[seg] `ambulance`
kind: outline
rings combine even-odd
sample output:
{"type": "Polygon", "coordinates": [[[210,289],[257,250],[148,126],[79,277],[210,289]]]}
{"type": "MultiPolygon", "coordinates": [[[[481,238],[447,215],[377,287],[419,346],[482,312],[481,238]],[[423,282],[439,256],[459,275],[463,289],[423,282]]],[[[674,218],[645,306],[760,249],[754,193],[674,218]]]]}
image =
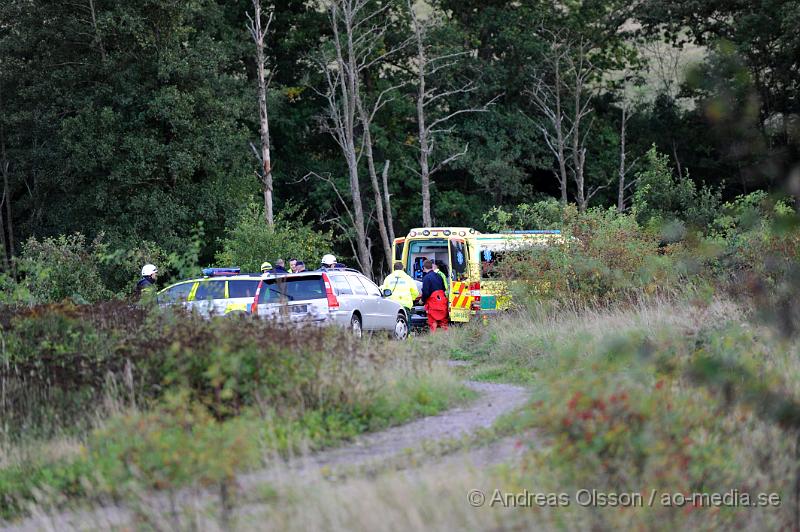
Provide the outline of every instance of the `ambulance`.
{"type": "MultiPolygon", "coordinates": [[[[533,246],[542,246],[565,242],[560,232],[547,230],[514,231],[492,234],[485,234],[473,228],[465,227],[428,227],[411,229],[406,237],[394,239],[394,260],[402,263],[406,272],[414,279],[421,282],[423,274],[423,264],[426,259],[441,260],[448,265],[450,286],[449,299],[451,322],[466,323],[477,317],[489,316],[510,309],[511,299],[508,283],[497,266],[505,253],[533,246]]],[[[411,326],[423,326],[424,309],[415,307],[411,326]]]]}

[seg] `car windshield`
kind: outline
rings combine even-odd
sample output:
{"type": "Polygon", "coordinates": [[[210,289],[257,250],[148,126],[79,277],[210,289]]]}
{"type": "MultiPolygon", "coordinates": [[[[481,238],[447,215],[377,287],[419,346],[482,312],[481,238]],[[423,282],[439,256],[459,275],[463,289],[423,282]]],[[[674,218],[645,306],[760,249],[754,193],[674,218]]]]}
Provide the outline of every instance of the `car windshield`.
{"type": "Polygon", "coordinates": [[[284,301],[299,301],[315,299],[322,299],[326,298],[325,288],[321,276],[304,276],[302,277],[281,277],[265,280],[262,286],[259,296],[259,304],[270,303],[278,303],[284,301]]]}

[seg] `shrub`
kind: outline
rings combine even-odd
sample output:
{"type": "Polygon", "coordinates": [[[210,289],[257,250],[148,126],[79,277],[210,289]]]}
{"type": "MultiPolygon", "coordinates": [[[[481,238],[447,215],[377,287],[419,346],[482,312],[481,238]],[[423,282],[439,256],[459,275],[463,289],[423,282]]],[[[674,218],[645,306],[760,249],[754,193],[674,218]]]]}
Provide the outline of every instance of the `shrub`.
{"type": "Polygon", "coordinates": [[[201,405],[194,402],[184,393],[178,392],[166,396],[165,401],[150,411],[122,414],[114,417],[102,428],[92,435],[88,444],[90,460],[96,467],[95,472],[106,484],[109,490],[122,491],[127,483],[134,481],[138,485],[158,489],[172,489],[191,484],[211,485],[231,482],[238,471],[257,464],[259,459],[258,440],[252,432],[252,422],[245,417],[223,422],[218,421],[201,405]]]}
{"type": "Polygon", "coordinates": [[[90,414],[110,392],[123,403],[134,400],[143,406],[163,398],[169,389],[184,389],[190,400],[203,406],[219,420],[234,416],[250,405],[276,409],[280,412],[301,412],[340,403],[357,404],[379,385],[373,377],[383,358],[336,328],[287,328],[255,320],[224,318],[205,320],[196,315],[130,306],[117,301],[90,306],[59,305],[5,313],[0,321],[6,344],[0,371],[7,395],[0,414],[16,432],[41,426],[44,431],[49,420],[56,419],[68,427],[90,414]]]}
{"type": "Polygon", "coordinates": [[[520,204],[511,213],[499,207],[495,207],[482,217],[489,231],[498,232],[509,230],[519,230],[534,229],[538,230],[559,229],[564,225],[564,207],[557,199],[549,198],[532,204],[520,204]]]}
{"type": "MultiPolygon", "coordinates": [[[[106,287],[110,289],[114,295],[126,297],[131,295],[140,276],[142,265],[150,263],[158,266],[160,279],[168,279],[172,272],[170,257],[167,252],[151,241],[141,241],[132,247],[111,249],[104,243],[98,251],[97,258],[100,273],[106,287]]],[[[196,258],[192,267],[196,270],[196,258]]]]}
{"type": "Polygon", "coordinates": [[[264,219],[263,208],[256,204],[251,204],[244,210],[235,226],[228,231],[226,236],[222,241],[222,250],[216,256],[217,264],[239,266],[245,271],[259,271],[261,263],[265,261],[275,262],[279,257],[287,261],[291,258],[297,258],[315,264],[332,246],[330,233],[322,233],[314,230],[311,226],[298,221],[303,213],[292,207],[285,209],[276,216],[274,228],[270,230],[264,219]]]}
{"type": "Polygon", "coordinates": [[[657,228],[676,219],[683,221],[694,227],[702,228],[707,227],[718,213],[722,192],[704,186],[699,191],[693,181],[687,176],[675,178],[669,163],[669,156],[658,153],[654,145],[646,154],[643,169],[636,173],[637,184],[632,200],[632,210],[636,215],[638,221],[648,227],[657,228]]]}
{"type": "Polygon", "coordinates": [[[68,299],[78,302],[95,302],[111,296],[103,282],[98,266],[97,254],[100,243],[99,239],[88,244],[82,233],[45,238],[40,241],[32,237],[23,244],[21,255],[17,262],[18,269],[23,277],[21,282],[30,293],[33,300],[39,303],[59,302],[68,299]]]}
{"type": "Polygon", "coordinates": [[[561,229],[565,240],[543,247],[532,247],[507,254],[499,266],[503,275],[515,281],[511,287],[523,300],[547,298],[589,300],[606,300],[642,289],[652,292],[669,286],[674,276],[674,265],[668,256],[659,255],[658,239],[639,225],[633,214],[620,214],[614,209],[592,208],[581,214],[573,205],[563,209],[564,225],[561,229]]]}

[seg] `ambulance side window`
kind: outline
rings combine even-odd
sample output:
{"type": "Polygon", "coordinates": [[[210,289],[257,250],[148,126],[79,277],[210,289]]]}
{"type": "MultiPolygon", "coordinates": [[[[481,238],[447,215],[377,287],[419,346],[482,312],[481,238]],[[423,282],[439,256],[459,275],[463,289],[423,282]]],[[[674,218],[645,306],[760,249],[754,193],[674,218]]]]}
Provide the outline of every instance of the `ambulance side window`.
{"type": "Polygon", "coordinates": [[[451,241],[450,245],[451,271],[452,281],[463,281],[467,280],[467,264],[466,247],[464,241],[451,241]]]}
{"type": "Polygon", "coordinates": [[[491,250],[486,248],[480,250],[481,256],[481,277],[485,279],[490,278],[488,279],[500,277],[500,273],[498,270],[498,263],[502,261],[504,252],[500,251],[500,252],[491,250]]]}

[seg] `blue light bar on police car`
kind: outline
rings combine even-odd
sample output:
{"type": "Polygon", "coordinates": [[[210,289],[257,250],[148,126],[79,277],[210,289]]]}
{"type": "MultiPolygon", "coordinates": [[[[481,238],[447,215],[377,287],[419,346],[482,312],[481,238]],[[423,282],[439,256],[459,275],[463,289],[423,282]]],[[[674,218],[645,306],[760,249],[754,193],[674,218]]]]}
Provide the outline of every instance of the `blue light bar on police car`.
{"type": "Polygon", "coordinates": [[[240,274],[242,268],[236,267],[230,268],[204,268],[202,271],[203,275],[207,277],[236,275],[240,274]]]}
{"type": "Polygon", "coordinates": [[[539,234],[544,235],[549,234],[558,235],[562,234],[560,230],[511,230],[507,231],[503,231],[500,233],[507,234],[530,234],[535,235],[539,234]]]}

